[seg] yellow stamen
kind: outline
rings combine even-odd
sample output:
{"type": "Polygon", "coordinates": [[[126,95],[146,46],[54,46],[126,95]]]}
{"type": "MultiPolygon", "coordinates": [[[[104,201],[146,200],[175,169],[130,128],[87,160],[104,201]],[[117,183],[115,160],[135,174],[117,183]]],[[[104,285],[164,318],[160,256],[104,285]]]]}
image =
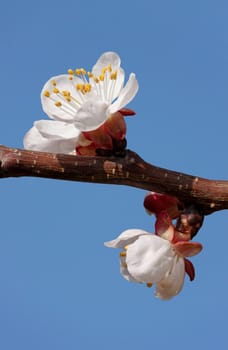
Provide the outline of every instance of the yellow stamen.
{"type": "Polygon", "coordinates": [[[108,72],[112,72],[111,64],[110,63],[107,67],[108,72]]]}
{"type": "Polygon", "coordinates": [[[117,71],[114,72],[110,74],[110,79],[112,80],[116,80],[117,78],[117,71]]]}
{"type": "Polygon", "coordinates": [[[62,93],[62,95],[66,97],[70,97],[70,91],[63,90],[62,93]]]}
{"type": "Polygon", "coordinates": [[[81,70],[80,69],[76,69],[75,72],[77,75],[81,75],[81,70]]]}
{"type": "Polygon", "coordinates": [[[89,78],[93,77],[93,74],[91,72],[87,72],[87,74],[89,78]]]}
{"type": "Polygon", "coordinates": [[[71,102],[71,97],[70,96],[66,96],[65,99],[67,102],[71,102]]]}
{"type": "Polygon", "coordinates": [[[145,285],[149,288],[151,288],[153,284],[152,283],[148,283],[145,285]]]}
{"type": "Polygon", "coordinates": [[[123,248],[126,250],[127,250],[129,246],[127,245],[123,248]]]}
{"type": "Polygon", "coordinates": [[[53,93],[57,93],[55,94],[59,93],[59,89],[55,88],[53,88],[53,93]]]}
{"type": "Polygon", "coordinates": [[[73,75],[74,75],[74,71],[72,69],[68,69],[68,74],[73,75]]]}
{"type": "Polygon", "coordinates": [[[84,85],[85,91],[86,92],[90,92],[92,87],[91,88],[91,84],[86,84],[84,85]]]}
{"type": "Polygon", "coordinates": [[[50,93],[47,89],[46,92],[45,90],[43,94],[45,95],[43,96],[50,97],[50,93]]]}
{"type": "Polygon", "coordinates": [[[107,67],[103,67],[102,70],[102,71],[103,76],[106,72],[108,68],[107,67]]]}
{"type": "Polygon", "coordinates": [[[55,106],[60,107],[62,106],[62,103],[60,101],[56,101],[58,102],[55,102],[55,106]]]}
{"type": "Polygon", "coordinates": [[[68,80],[69,78],[69,80],[73,80],[73,76],[69,76],[68,80]]]}
{"type": "Polygon", "coordinates": [[[96,83],[99,83],[99,79],[95,76],[93,78],[96,83]]]}
{"type": "Polygon", "coordinates": [[[104,81],[104,76],[106,75],[102,74],[101,74],[99,78],[101,80],[99,81],[104,81]]]}
{"type": "Polygon", "coordinates": [[[83,68],[81,68],[80,71],[82,75],[86,75],[86,70],[83,68]]]}
{"type": "Polygon", "coordinates": [[[120,251],[120,257],[125,257],[126,256],[126,252],[122,251],[121,253],[120,251]]]}
{"type": "Polygon", "coordinates": [[[80,91],[82,90],[82,88],[83,84],[78,83],[76,86],[76,89],[80,91]]]}
{"type": "Polygon", "coordinates": [[[51,82],[53,86],[56,86],[56,82],[57,81],[53,80],[51,82]]]}

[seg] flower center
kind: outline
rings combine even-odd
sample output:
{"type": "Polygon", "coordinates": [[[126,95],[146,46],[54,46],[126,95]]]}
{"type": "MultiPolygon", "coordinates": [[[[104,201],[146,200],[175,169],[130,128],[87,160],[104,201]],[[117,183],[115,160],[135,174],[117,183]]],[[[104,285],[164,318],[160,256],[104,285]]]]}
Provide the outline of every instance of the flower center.
{"type": "Polygon", "coordinates": [[[117,70],[113,71],[110,64],[102,68],[99,77],[88,71],[88,72],[83,68],[72,69],[68,69],[68,74],[69,84],[70,90],[61,90],[58,86],[57,82],[54,80],[51,81],[51,87],[43,92],[44,96],[51,99],[56,107],[60,108],[63,111],[75,117],[75,112],[81,107],[83,103],[87,101],[89,97],[94,97],[94,95],[99,98],[106,103],[110,104],[113,100],[115,89],[117,77],[117,70]]]}
{"type": "Polygon", "coordinates": [[[68,71],[70,81],[73,80],[74,76],[79,77],[83,82],[76,84],[76,88],[83,96],[87,93],[92,91],[104,101],[108,103],[111,103],[113,99],[113,95],[117,78],[117,70],[113,71],[111,64],[102,67],[100,74],[98,76],[89,71],[87,72],[84,68],[70,69],[68,71]]]}

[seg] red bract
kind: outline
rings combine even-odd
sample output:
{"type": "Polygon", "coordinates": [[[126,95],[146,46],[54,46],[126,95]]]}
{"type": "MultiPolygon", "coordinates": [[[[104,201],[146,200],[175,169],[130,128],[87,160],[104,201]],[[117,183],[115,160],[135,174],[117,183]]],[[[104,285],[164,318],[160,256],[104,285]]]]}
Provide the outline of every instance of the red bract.
{"type": "Polygon", "coordinates": [[[174,225],[173,225],[170,217],[167,211],[164,210],[158,213],[155,224],[155,234],[171,242],[173,241],[175,232],[174,227],[174,225]]]}
{"type": "Polygon", "coordinates": [[[92,142],[96,148],[111,149],[112,149],[112,139],[110,135],[106,132],[104,125],[102,125],[97,129],[93,131],[87,132],[83,132],[84,137],[88,140],[92,142]]]}
{"type": "Polygon", "coordinates": [[[76,147],[76,151],[77,155],[86,156],[96,156],[96,148],[94,144],[92,142],[90,145],[86,146],[78,146],[76,147]]]}
{"type": "Polygon", "coordinates": [[[193,281],[195,277],[195,271],[194,266],[191,261],[185,258],[184,260],[185,264],[185,272],[188,274],[190,281],[193,281]]]}
{"type": "Polygon", "coordinates": [[[196,255],[201,252],[202,248],[203,248],[201,244],[197,242],[192,242],[180,241],[175,243],[174,244],[175,250],[181,255],[185,257],[190,257],[196,255]]]}
{"type": "Polygon", "coordinates": [[[88,142],[86,144],[78,142],[76,149],[77,155],[85,155],[92,156],[97,154],[102,155],[111,155],[113,154],[118,155],[122,153],[127,145],[122,141],[125,141],[126,131],[126,123],[123,116],[128,116],[135,115],[135,112],[130,109],[124,108],[110,115],[105,122],[105,123],[95,130],[90,131],[82,132],[82,138],[88,142]],[[121,141],[121,145],[120,146],[119,141],[121,141]]]}
{"type": "Polygon", "coordinates": [[[181,207],[181,204],[177,198],[162,194],[153,192],[152,192],[147,195],[146,196],[144,200],[144,206],[148,213],[151,214],[155,214],[156,216],[162,211],[166,211],[172,219],[173,219],[179,216],[180,212],[179,208],[181,207]]]}
{"type": "Polygon", "coordinates": [[[195,277],[195,271],[194,266],[191,261],[186,258],[186,257],[190,257],[195,255],[201,252],[202,248],[203,248],[201,244],[197,242],[178,242],[174,244],[173,245],[173,246],[175,250],[179,255],[184,257],[185,269],[185,271],[188,275],[190,279],[190,281],[193,281],[195,277]]]}
{"type": "Polygon", "coordinates": [[[116,112],[116,113],[110,116],[106,122],[105,121],[104,128],[105,132],[113,138],[118,140],[122,140],[126,135],[126,123],[123,116],[120,112],[116,112]]]}

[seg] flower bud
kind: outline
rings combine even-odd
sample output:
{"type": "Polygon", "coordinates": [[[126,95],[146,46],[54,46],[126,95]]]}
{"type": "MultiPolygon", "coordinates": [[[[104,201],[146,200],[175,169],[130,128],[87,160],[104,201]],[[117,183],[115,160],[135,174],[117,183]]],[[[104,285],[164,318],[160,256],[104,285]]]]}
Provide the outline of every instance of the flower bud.
{"type": "Polygon", "coordinates": [[[190,205],[190,206],[185,208],[180,214],[177,220],[175,229],[180,232],[184,235],[189,236],[190,240],[191,239],[195,236],[202,225],[204,217],[201,210],[194,205],[190,205]]]}

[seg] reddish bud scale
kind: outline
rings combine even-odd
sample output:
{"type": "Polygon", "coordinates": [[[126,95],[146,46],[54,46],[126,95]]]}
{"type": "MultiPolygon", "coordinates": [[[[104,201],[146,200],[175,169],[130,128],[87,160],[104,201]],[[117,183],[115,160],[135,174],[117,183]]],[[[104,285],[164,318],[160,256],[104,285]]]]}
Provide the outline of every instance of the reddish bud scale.
{"type": "Polygon", "coordinates": [[[91,144],[87,146],[80,146],[76,147],[76,151],[77,155],[86,156],[94,156],[98,155],[96,153],[96,148],[94,144],[91,144]]]}
{"type": "Polygon", "coordinates": [[[117,112],[119,112],[124,116],[132,116],[136,114],[133,110],[126,108],[122,108],[122,109],[117,112]]]}
{"type": "Polygon", "coordinates": [[[89,140],[92,141],[96,148],[111,149],[113,148],[112,140],[111,136],[107,134],[105,130],[104,125],[103,125],[98,128],[98,129],[91,131],[87,132],[83,132],[84,137],[89,140]]]}
{"type": "Polygon", "coordinates": [[[123,108],[109,116],[105,123],[95,130],[87,132],[82,132],[81,137],[83,142],[79,142],[79,144],[76,149],[77,155],[85,155],[92,156],[96,155],[105,156],[109,156],[113,155],[118,156],[125,156],[127,143],[125,138],[126,134],[126,123],[124,119],[124,116],[134,115],[135,113],[132,109],[123,108]],[[90,140],[91,144],[85,144],[90,140]]]}
{"type": "Polygon", "coordinates": [[[189,239],[191,239],[195,236],[202,225],[203,223],[204,217],[202,213],[198,208],[193,205],[191,205],[183,210],[179,216],[176,223],[176,230],[190,237],[189,239]]]}
{"type": "Polygon", "coordinates": [[[161,236],[168,230],[171,225],[172,227],[172,222],[170,217],[166,210],[162,210],[158,215],[155,224],[155,233],[160,236],[161,236]]]}
{"type": "Polygon", "coordinates": [[[190,281],[193,281],[195,277],[195,271],[194,266],[191,261],[185,258],[184,260],[185,266],[185,272],[188,274],[190,281]]]}
{"type": "Polygon", "coordinates": [[[149,213],[154,214],[158,216],[160,212],[165,211],[169,214],[169,216],[173,219],[179,216],[180,212],[179,210],[180,204],[180,203],[177,198],[166,195],[165,195],[158,193],[151,192],[145,197],[144,202],[144,206],[149,213]]]}
{"type": "Polygon", "coordinates": [[[190,257],[196,255],[200,253],[202,249],[203,248],[201,244],[197,242],[187,241],[179,241],[172,246],[174,246],[176,251],[181,255],[185,257],[190,257]]]}
{"type": "Polygon", "coordinates": [[[121,113],[120,112],[116,112],[116,113],[110,116],[104,124],[104,131],[108,134],[114,139],[121,140],[125,138],[126,132],[126,123],[121,113]]]}

